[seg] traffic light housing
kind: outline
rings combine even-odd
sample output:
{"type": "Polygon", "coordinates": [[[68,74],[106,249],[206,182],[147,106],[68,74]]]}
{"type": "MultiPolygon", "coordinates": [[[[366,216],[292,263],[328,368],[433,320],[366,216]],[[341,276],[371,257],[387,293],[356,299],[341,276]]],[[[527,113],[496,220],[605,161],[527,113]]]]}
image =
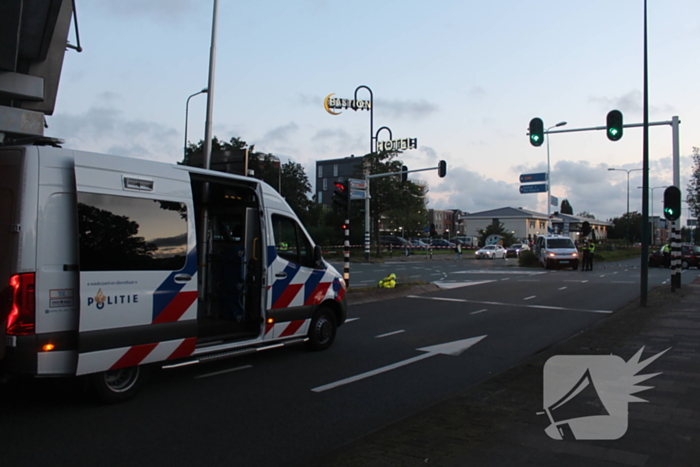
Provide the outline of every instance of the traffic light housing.
{"type": "Polygon", "coordinates": [[[408,168],[406,165],[402,166],[401,180],[402,182],[406,182],[408,178],[408,172],[407,174],[408,168]]]}
{"type": "Polygon", "coordinates": [[[679,188],[674,186],[670,186],[664,190],[664,216],[667,220],[674,221],[680,218],[681,212],[681,193],[679,188]]]}
{"type": "Polygon", "coordinates": [[[581,230],[580,232],[582,237],[587,237],[591,232],[591,226],[589,222],[588,221],[584,221],[581,226],[581,230]]]}
{"type": "Polygon", "coordinates": [[[435,236],[436,234],[436,229],[435,224],[431,223],[430,226],[430,236],[431,238],[435,236]]]}
{"type": "Polygon", "coordinates": [[[606,132],[608,139],[612,141],[616,141],[620,140],[623,135],[623,117],[622,113],[618,110],[612,110],[607,114],[606,123],[606,132]]]}
{"type": "Polygon", "coordinates": [[[340,182],[336,181],[334,184],[336,188],[333,195],[333,204],[341,208],[342,209],[347,210],[349,203],[349,197],[350,193],[349,191],[348,182],[340,182]]]}
{"type": "Polygon", "coordinates": [[[438,171],[438,175],[440,178],[444,178],[447,172],[447,166],[446,161],[442,160],[440,162],[439,160],[438,171]]]}
{"type": "Polygon", "coordinates": [[[529,133],[530,143],[534,146],[538,147],[542,145],[544,141],[544,125],[542,119],[538,118],[534,118],[530,121],[529,128],[529,133]]]}

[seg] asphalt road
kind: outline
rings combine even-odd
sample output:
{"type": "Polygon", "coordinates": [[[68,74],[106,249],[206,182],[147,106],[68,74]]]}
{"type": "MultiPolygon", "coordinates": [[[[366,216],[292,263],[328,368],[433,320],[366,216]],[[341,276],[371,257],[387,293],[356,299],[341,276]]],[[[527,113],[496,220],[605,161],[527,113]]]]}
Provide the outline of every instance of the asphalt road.
{"type": "MultiPolygon", "coordinates": [[[[406,274],[437,278],[455,287],[421,295],[350,307],[348,324],[340,328],[335,345],[325,352],[310,352],[301,347],[276,350],[214,363],[154,373],[147,389],[134,400],[117,406],[100,406],[86,403],[77,382],[53,381],[17,382],[0,388],[0,443],[3,466],[56,465],[120,466],[125,465],[254,465],[258,466],[303,465],[323,453],[427,407],[587,327],[635,299],[639,292],[638,262],[620,262],[592,272],[522,269],[497,261],[466,261],[454,264],[445,261],[428,265],[405,263],[406,274]]],[[[668,280],[669,270],[650,269],[650,287],[668,280]]],[[[366,280],[392,265],[366,266],[366,280]]],[[[683,283],[692,280],[699,271],[684,271],[683,283]]]]}

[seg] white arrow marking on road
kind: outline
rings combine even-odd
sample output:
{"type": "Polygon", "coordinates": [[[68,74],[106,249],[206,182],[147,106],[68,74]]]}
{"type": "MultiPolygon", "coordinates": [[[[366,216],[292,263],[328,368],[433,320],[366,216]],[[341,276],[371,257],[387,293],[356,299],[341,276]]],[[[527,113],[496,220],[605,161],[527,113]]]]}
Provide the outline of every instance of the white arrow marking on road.
{"type": "Polygon", "coordinates": [[[314,388],[311,390],[318,393],[377,375],[389,371],[402,367],[439,354],[458,356],[472,346],[484,339],[487,335],[475,337],[466,339],[417,349],[418,351],[427,352],[421,355],[389,365],[354,376],[325,385],[314,388]]]}

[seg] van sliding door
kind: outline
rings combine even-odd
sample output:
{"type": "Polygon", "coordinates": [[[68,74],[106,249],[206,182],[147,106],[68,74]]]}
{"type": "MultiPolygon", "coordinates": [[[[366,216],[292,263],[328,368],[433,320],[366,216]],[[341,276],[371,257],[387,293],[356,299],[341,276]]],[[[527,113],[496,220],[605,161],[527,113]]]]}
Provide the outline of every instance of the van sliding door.
{"type": "MultiPolygon", "coordinates": [[[[186,356],[193,352],[196,336],[197,261],[194,235],[192,202],[189,196],[189,183],[149,174],[129,175],[109,167],[109,159],[99,168],[82,165],[76,156],[76,169],[80,283],[79,351],[78,375],[186,356]]],[[[149,162],[145,169],[153,167],[149,162]]]]}

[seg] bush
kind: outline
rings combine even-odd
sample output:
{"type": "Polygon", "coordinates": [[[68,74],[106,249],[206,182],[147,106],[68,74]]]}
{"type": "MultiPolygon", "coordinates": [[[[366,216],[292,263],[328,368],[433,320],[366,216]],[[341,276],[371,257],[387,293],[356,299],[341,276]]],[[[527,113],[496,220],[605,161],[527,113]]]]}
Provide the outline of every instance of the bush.
{"type": "Polygon", "coordinates": [[[539,266],[539,262],[537,260],[532,250],[524,250],[526,251],[521,251],[518,260],[518,265],[522,267],[535,267],[539,266]]]}

